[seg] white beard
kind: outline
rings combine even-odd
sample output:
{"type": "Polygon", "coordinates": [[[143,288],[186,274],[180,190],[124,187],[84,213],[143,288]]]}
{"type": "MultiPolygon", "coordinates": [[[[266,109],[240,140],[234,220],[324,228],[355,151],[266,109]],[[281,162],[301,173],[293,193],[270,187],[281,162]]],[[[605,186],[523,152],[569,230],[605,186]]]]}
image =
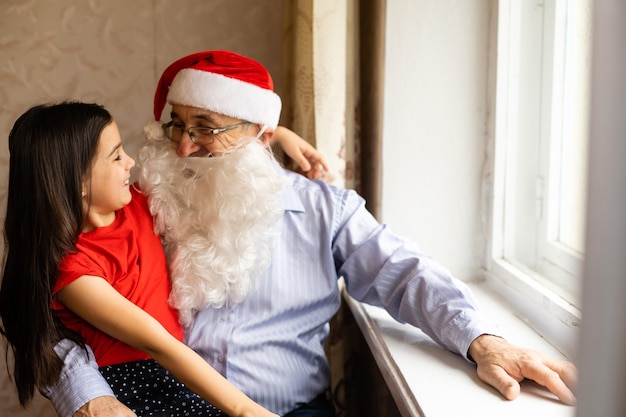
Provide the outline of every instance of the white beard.
{"type": "Polygon", "coordinates": [[[177,157],[169,141],[151,141],[139,151],[139,183],[148,200],[151,212],[155,218],[155,232],[161,235],[169,262],[172,286],[169,302],[179,313],[179,320],[185,327],[190,325],[196,312],[211,306],[217,308],[242,301],[255,284],[259,276],[270,265],[272,241],[277,232],[276,225],[283,213],[278,204],[278,196],[288,181],[279,169],[271,153],[256,140],[247,139],[219,157],[177,157]]]}

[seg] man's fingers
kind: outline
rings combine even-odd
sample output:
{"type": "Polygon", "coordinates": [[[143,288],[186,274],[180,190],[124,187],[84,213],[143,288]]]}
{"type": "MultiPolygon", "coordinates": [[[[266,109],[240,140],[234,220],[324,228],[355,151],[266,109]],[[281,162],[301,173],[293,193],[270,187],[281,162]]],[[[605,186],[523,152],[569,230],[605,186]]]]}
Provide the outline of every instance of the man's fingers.
{"type": "Polygon", "coordinates": [[[576,367],[571,363],[566,361],[558,360],[547,360],[546,365],[559,374],[561,378],[570,390],[575,391],[577,387],[578,381],[578,373],[576,367]]]}
{"type": "Polygon", "coordinates": [[[120,402],[115,397],[107,396],[102,396],[94,399],[85,404],[74,413],[73,417],[137,417],[135,413],[120,402]]]}
{"type": "Polygon", "coordinates": [[[524,377],[532,380],[545,387],[559,398],[559,400],[568,405],[576,405],[576,399],[569,387],[574,387],[576,383],[575,371],[565,364],[560,363],[560,361],[553,361],[547,360],[543,362],[535,362],[530,364],[522,369],[524,377]]]}
{"type": "Polygon", "coordinates": [[[518,381],[512,377],[500,367],[495,365],[493,365],[486,368],[478,368],[477,371],[479,378],[484,382],[490,385],[496,389],[508,400],[514,400],[520,394],[520,386],[518,381]]]}
{"type": "Polygon", "coordinates": [[[500,391],[504,397],[510,400],[516,398],[520,391],[519,382],[526,378],[534,381],[547,389],[559,398],[565,404],[573,405],[577,402],[572,391],[577,385],[577,372],[575,366],[570,362],[548,358],[541,353],[507,344],[503,339],[488,335],[482,335],[474,340],[470,347],[470,353],[476,362],[478,375],[480,379],[500,391]]]}

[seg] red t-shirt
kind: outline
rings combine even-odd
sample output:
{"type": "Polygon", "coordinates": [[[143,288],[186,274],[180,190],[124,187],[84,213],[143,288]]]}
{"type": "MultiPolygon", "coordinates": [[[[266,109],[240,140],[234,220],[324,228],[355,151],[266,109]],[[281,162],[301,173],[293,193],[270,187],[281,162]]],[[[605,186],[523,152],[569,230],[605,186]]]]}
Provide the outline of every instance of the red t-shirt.
{"type": "MultiPolygon", "coordinates": [[[[116,212],[116,219],[111,225],[80,234],[76,246],[76,252],[68,254],[60,263],[58,277],[53,293],[57,292],[80,277],[86,275],[102,277],[108,282],[122,295],[157,319],[170,333],[181,341],[183,336],[182,326],[178,323],[177,312],[168,305],[167,300],[171,289],[165,255],[159,237],[154,234],[153,223],[145,197],[131,187],[133,198],[129,205],[116,212]]],[[[67,309],[57,301],[53,301],[52,306],[65,326],[79,333],[83,339],[93,350],[99,366],[103,366],[150,358],[148,355],[100,331],[67,309]]]]}

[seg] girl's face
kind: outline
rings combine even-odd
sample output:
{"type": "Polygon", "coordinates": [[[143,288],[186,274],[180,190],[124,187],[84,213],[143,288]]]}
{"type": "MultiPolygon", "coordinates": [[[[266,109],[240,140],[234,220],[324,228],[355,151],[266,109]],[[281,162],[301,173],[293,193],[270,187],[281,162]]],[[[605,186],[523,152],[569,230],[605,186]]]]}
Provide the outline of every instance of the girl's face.
{"type": "Polygon", "coordinates": [[[129,187],[130,172],[135,163],[134,159],[124,152],[118,128],[114,121],[104,128],[100,136],[97,151],[93,161],[91,176],[83,185],[84,201],[90,204],[85,216],[85,223],[82,231],[86,231],[111,224],[115,218],[115,212],[129,203],[132,199],[129,187]]]}

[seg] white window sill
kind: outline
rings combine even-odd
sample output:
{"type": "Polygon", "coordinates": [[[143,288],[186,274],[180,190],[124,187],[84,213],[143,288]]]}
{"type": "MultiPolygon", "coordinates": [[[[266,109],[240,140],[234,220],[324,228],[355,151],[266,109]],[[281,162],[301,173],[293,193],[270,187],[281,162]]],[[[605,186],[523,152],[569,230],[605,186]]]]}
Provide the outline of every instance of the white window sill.
{"type": "MultiPolygon", "coordinates": [[[[417,328],[397,322],[383,310],[360,303],[345,294],[344,298],[354,316],[402,416],[420,416],[424,417],[460,415],[505,416],[509,417],[532,416],[571,417],[575,415],[575,407],[563,405],[548,391],[530,381],[523,381],[521,395],[515,401],[507,401],[495,390],[479,380],[473,365],[457,355],[442,348],[417,328]]],[[[511,312],[498,295],[484,283],[470,285],[481,307],[499,323],[506,332],[503,336],[513,343],[540,351],[554,358],[565,358],[562,354],[534,331],[521,319],[511,312]]]]}

